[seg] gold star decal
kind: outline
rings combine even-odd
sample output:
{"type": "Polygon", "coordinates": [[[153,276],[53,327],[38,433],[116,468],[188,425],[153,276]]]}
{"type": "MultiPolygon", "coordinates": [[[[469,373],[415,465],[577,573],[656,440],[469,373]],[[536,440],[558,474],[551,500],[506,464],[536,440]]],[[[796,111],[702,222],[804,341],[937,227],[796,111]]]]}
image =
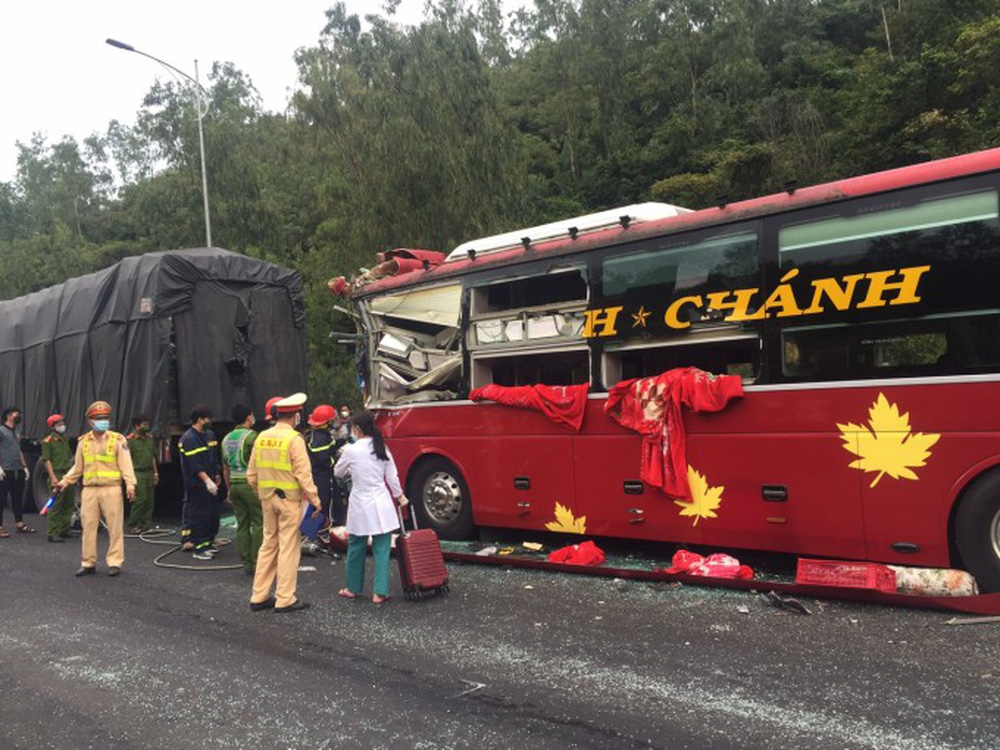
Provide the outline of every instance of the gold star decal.
{"type": "Polygon", "coordinates": [[[632,315],[633,321],[633,328],[639,326],[646,327],[647,319],[651,314],[651,312],[645,310],[643,306],[641,306],[638,312],[632,315]]]}

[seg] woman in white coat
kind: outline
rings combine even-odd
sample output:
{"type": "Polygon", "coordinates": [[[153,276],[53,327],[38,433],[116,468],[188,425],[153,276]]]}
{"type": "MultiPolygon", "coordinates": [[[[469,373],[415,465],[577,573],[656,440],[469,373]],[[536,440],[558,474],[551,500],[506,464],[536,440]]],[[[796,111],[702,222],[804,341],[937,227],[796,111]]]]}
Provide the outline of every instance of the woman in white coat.
{"type": "Polygon", "coordinates": [[[373,602],[380,604],[388,599],[390,575],[389,571],[391,534],[400,527],[394,502],[403,507],[409,503],[402,492],[396,466],[370,413],[365,412],[351,419],[351,431],[357,442],[345,446],[334,468],[336,478],[345,478],[349,473],[352,481],[347,517],[348,547],[346,567],[346,587],[338,592],[341,597],[356,599],[363,592],[365,563],[368,538],[371,537],[374,567],[373,602]]]}

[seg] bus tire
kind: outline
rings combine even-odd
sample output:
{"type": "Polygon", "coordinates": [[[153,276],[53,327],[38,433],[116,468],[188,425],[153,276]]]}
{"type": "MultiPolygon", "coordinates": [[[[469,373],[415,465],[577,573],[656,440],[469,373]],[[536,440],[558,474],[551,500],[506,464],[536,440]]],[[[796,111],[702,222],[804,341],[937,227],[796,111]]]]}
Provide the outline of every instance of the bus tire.
{"type": "Polygon", "coordinates": [[[976,479],[965,492],[955,519],[955,533],[957,549],[967,570],[975,576],[981,593],[1000,592],[1000,471],[993,471],[976,479]]]}
{"type": "Polygon", "coordinates": [[[410,484],[409,497],[419,521],[423,526],[433,529],[441,539],[460,540],[469,538],[473,528],[472,503],[468,487],[460,471],[449,461],[441,457],[433,457],[419,464],[410,484]]]}

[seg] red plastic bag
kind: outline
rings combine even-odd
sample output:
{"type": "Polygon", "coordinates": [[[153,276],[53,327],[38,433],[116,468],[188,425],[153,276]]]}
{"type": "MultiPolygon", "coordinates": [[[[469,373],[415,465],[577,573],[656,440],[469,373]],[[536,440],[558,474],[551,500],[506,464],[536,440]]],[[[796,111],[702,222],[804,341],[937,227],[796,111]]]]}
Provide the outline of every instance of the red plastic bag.
{"type": "Polygon", "coordinates": [[[583,565],[601,565],[605,560],[605,553],[591,541],[586,541],[579,544],[565,547],[551,553],[546,557],[549,562],[583,565]]]}
{"type": "Polygon", "coordinates": [[[741,565],[737,559],[722,553],[714,553],[706,558],[698,554],[685,550],[679,550],[674,554],[671,567],[662,572],[671,573],[684,573],[697,576],[748,580],[753,578],[753,571],[749,566],[741,565]]]}

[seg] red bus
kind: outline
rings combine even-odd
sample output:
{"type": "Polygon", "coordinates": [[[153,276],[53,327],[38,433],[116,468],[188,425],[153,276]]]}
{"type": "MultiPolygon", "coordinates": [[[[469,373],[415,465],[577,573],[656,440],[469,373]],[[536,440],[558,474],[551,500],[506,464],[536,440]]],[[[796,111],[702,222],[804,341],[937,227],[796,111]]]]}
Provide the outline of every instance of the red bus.
{"type": "Polygon", "coordinates": [[[359,365],[368,406],[377,411],[418,514],[445,538],[465,538],[479,525],[664,541],[971,570],[985,591],[1000,591],[1000,148],[812,187],[696,211],[646,204],[465,243],[438,265],[372,282],[352,294],[360,336],[359,365]],[[674,498],[639,480],[641,438],[604,414],[607,390],[619,382],[689,366],[742,377],[745,394],[717,413],[684,412],[692,499],[674,498]],[[584,422],[579,432],[532,411],[467,399],[470,390],[492,383],[509,386],[590,384],[584,422]]]}

